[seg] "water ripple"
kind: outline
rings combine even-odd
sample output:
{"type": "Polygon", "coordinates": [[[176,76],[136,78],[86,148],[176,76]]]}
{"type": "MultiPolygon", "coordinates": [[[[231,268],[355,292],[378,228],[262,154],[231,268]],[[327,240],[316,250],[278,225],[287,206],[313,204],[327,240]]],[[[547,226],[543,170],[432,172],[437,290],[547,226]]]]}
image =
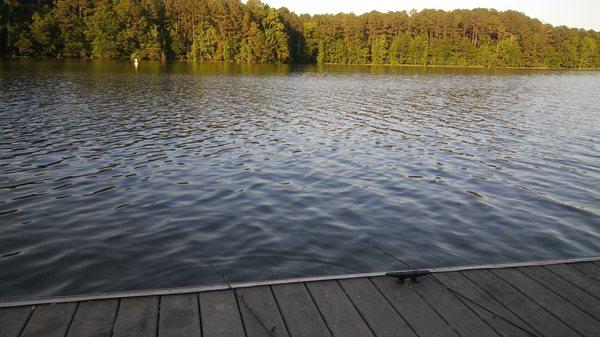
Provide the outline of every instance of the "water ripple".
{"type": "Polygon", "coordinates": [[[427,267],[583,256],[600,253],[600,163],[598,155],[600,120],[599,72],[504,71],[347,67],[238,66],[144,63],[137,72],[128,62],[48,62],[14,61],[0,64],[0,170],[0,299],[191,285],[220,281],[207,265],[213,261],[235,281],[388,270],[402,267],[363,243],[371,240],[416,265],[427,267]]]}

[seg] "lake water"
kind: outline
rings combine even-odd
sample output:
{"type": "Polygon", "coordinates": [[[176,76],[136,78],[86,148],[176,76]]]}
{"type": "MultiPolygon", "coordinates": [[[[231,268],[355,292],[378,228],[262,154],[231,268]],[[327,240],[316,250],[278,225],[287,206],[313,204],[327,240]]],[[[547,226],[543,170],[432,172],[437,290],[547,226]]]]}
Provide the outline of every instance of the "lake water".
{"type": "Polygon", "coordinates": [[[130,62],[16,60],[0,62],[0,256],[0,300],[70,294],[195,285],[222,281],[207,264],[214,263],[233,281],[242,281],[392,270],[404,267],[366,244],[371,241],[416,266],[429,267],[579,257],[600,254],[600,72],[574,71],[441,69],[331,66],[277,66],[143,62],[136,70],[130,62]]]}

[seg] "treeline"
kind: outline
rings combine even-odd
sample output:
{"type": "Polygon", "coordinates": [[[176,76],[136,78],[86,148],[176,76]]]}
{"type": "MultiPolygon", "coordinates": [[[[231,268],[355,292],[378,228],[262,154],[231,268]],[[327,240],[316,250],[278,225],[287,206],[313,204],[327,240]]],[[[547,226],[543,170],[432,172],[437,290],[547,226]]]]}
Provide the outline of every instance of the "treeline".
{"type": "Polygon", "coordinates": [[[26,56],[168,59],[256,63],[283,63],[394,64],[505,67],[550,67],[583,68],[600,67],[600,33],[545,24],[514,11],[499,12],[491,9],[457,10],[452,11],[432,10],[381,13],[322,15],[298,15],[283,8],[273,9],[256,0],[243,3],[238,0],[36,0],[30,1],[0,0],[0,54],[26,56]]]}

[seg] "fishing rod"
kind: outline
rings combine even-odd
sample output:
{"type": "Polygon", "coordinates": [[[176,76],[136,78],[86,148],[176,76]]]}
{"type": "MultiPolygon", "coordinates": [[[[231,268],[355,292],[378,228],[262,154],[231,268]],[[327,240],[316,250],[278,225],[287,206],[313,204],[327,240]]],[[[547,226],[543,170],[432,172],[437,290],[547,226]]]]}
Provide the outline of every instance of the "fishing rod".
{"type": "Polygon", "coordinates": [[[371,247],[376,249],[406,266],[411,269],[407,271],[389,272],[385,274],[387,276],[396,277],[402,284],[406,278],[410,278],[412,282],[416,282],[418,277],[426,277],[456,296],[465,300],[482,309],[492,315],[497,317],[528,334],[535,337],[540,337],[540,336],[517,324],[497,313],[487,308],[466,296],[446,285],[431,273],[431,271],[424,269],[418,269],[406,262],[371,242],[366,243],[371,247]]]}
{"type": "Polygon", "coordinates": [[[220,276],[223,282],[225,283],[229,290],[232,290],[233,294],[239,301],[245,305],[248,310],[252,315],[260,324],[265,331],[270,335],[268,336],[274,337],[274,333],[277,327],[273,326],[269,329],[262,319],[260,317],[251,307],[245,300],[242,295],[238,295],[227,279],[224,273],[223,273],[211,262],[209,262],[210,267],[214,270],[216,274],[220,276]]]}

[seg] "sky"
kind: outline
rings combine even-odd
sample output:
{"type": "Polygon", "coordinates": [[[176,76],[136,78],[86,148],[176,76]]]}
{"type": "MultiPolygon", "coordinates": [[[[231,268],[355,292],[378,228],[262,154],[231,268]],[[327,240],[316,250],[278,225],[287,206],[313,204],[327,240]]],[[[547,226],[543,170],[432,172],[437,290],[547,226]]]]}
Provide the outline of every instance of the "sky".
{"type": "Polygon", "coordinates": [[[479,7],[488,8],[494,8],[498,10],[505,10],[510,9],[522,12],[531,17],[536,18],[545,23],[549,23],[553,25],[564,25],[571,27],[589,29],[600,31],[600,0],[478,0],[367,0],[262,0],[262,2],[276,8],[285,7],[298,14],[306,13],[313,14],[348,12],[359,14],[376,10],[381,12],[396,11],[430,8],[447,10],[458,9],[470,9],[479,7]]]}

